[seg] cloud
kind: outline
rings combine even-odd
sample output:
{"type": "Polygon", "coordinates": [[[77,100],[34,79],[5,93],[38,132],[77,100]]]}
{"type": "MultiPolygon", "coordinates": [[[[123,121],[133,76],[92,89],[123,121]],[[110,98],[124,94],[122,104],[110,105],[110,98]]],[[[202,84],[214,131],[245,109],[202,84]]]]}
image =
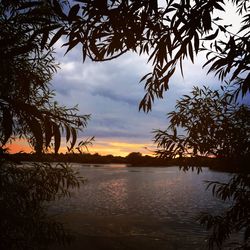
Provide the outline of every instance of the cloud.
{"type": "Polygon", "coordinates": [[[129,53],[117,59],[103,63],[95,63],[87,60],[83,65],[81,55],[81,51],[79,47],[75,48],[65,56],[63,56],[64,51],[58,47],[59,50],[56,55],[61,68],[55,76],[53,80],[53,86],[57,93],[56,98],[61,104],[69,106],[79,105],[80,114],[93,114],[87,130],[79,134],[80,137],[89,136],[96,136],[96,143],[113,141],[124,142],[131,144],[152,144],[152,130],[159,128],[163,129],[168,126],[168,122],[166,118],[166,114],[174,109],[176,101],[181,95],[189,93],[194,85],[202,85],[219,86],[218,81],[214,79],[213,75],[206,75],[206,70],[201,68],[205,60],[204,56],[197,58],[195,65],[188,62],[184,62],[184,78],[178,69],[170,81],[169,85],[170,89],[164,94],[164,99],[159,100],[155,100],[152,111],[147,114],[138,111],[139,102],[145,94],[143,84],[139,84],[141,77],[151,71],[151,65],[146,63],[148,59],[144,56],[139,56],[132,53],[129,53]]]}
{"type": "Polygon", "coordinates": [[[110,99],[120,103],[121,102],[123,102],[135,107],[138,105],[138,98],[134,96],[125,96],[122,94],[116,92],[112,92],[110,89],[102,87],[100,87],[94,90],[94,88],[90,93],[95,96],[98,96],[110,99]]]}

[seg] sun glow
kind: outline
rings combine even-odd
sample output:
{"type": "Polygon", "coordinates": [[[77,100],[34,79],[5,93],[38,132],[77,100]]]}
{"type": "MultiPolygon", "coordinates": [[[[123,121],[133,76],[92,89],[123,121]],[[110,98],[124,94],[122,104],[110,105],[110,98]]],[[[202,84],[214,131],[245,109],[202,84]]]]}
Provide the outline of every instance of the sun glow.
{"type": "Polygon", "coordinates": [[[146,147],[145,143],[133,143],[117,141],[107,140],[103,141],[96,141],[93,146],[93,147],[90,148],[90,152],[97,152],[102,155],[106,155],[111,154],[115,156],[127,156],[129,153],[134,152],[139,152],[143,154],[152,154],[146,147]]]}
{"type": "Polygon", "coordinates": [[[29,145],[25,139],[16,139],[11,143],[6,145],[6,147],[8,150],[8,152],[13,154],[16,153],[24,152],[27,153],[31,153],[33,151],[31,147],[29,145]]]}

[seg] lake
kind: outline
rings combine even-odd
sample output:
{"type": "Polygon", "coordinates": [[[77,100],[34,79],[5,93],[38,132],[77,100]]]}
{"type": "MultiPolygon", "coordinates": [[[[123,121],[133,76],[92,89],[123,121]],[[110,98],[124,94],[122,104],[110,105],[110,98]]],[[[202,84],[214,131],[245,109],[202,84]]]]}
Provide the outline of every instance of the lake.
{"type": "Polygon", "coordinates": [[[72,167],[88,180],[79,189],[73,192],[70,198],[63,199],[52,204],[49,209],[51,214],[56,214],[76,236],[76,241],[70,249],[193,249],[205,249],[206,245],[207,232],[197,223],[197,218],[201,212],[219,213],[229,205],[213,197],[210,190],[206,190],[206,180],[227,181],[231,174],[212,171],[205,167],[201,173],[189,171],[183,172],[177,167],[126,167],[126,165],[111,164],[107,165],[89,165],[73,164],[72,167]],[[84,244],[88,248],[81,248],[84,244]]]}

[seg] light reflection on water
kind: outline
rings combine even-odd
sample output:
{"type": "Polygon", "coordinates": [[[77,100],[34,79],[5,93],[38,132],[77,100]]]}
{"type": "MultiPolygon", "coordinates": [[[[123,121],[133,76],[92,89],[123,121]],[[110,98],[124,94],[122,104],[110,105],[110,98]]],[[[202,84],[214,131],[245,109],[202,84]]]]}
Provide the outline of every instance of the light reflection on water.
{"type": "MultiPolygon", "coordinates": [[[[222,181],[227,181],[231,175],[225,173],[213,172],[206,168],[199,175],[195,172],[190,171],[186,172],[180,171],[178,167],[127,167],[124,165],[85,165],[75,164],[71,166],[76,169],[81,175],[87,178],[87,182],[81,186],[79,190],[74,190],[71,198],[60,200],[50,206],[50,212],[65,216],[69,214],[76,214],[80,215],[73,222],[73,229],[84,234],[95,234],[107,235],[114,237],[123,235],[126,242],[128,236],[135,240],[133,244],[139,244],[136,240],[135,235],[142,235],[144,242],[141,249],[166,249],[197,250],[206,249],[206,242],[207,232],[197,223],[197,218],[200,212],[219,212],[229,205],[223,203],[212,196],[211,190],[206,190],[206,185],[205,180],[222,181]],[[157,240],[158,244],[158,248],[153,248],[148,245],[150,238],[154,245],[157,240]]],[[[120,249],[115,246],[111,249],[120,249]]],[[[79,248],[71,248],[75,250],[79,248]]]]}
{"type": "Polygon", "coordinates": [[[58,201],[53,207],[59,212],[77,212],[90,213],[96,215],[136,215],[149,216],[161,219],[169,218],[182,221],[193,221],[196,216],[201,212],[209,212],[220,211],[226,205],[212,197],[211,190],[205,191],[206,185],[205,180],[226,181],[230,175],[225,173],[213,172],[206,168],[199,175],[195,172],[190,171],[186,172],[180,171],[178,167],[125,167],[125,165],[93,165],[89,166],[85,165],[75,164],[72,166],[77,169],[81,175],[87,178],[87,182],[78,190],[74,192],[71,198],[58,201]]]}

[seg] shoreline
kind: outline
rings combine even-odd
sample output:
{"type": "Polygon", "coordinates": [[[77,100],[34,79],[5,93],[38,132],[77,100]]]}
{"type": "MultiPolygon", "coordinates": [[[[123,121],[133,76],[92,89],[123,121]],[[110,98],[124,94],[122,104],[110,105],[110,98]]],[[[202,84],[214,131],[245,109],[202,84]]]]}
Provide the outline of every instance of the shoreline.
{"type": "Polygon", "coordinates": [[[207,167],[214,171],[228,172],[235,173],[250,173],[250,168],[249,170],[248,165],[250,159],[246,158],[242,159],[234,158],[231,159],[225,158],[193,157],[180,158],[174,159],[162,159],[150,156],[141,156],[135,159],[131,159],[127,157],[115,156],[110,155],[106,156],[86,154],[42,154],[42,155],[22,153],[16,154],[7,154],[6,159],[20,164],[23,162],[37,162],[56,163],[54,162],[83,164],[97,166],[101,164],[107,165],[110,164],[123,164],[129,167],[170,167],[175,166],[182,167],[185,171],[185,168],[196,168],[207,167]]]}

